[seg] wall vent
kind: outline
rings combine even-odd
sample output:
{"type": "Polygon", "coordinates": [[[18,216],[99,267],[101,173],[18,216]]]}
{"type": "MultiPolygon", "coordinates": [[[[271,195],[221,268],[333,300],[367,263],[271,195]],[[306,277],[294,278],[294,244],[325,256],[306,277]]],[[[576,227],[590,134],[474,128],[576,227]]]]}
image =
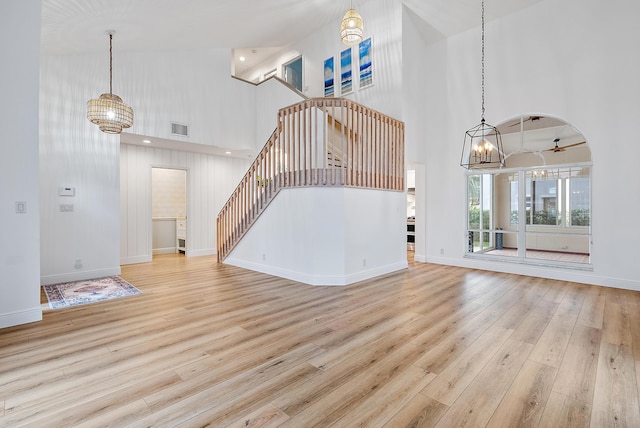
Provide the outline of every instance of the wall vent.
{"type": "Polygon", "coordinates": [[[171,125],[171,133],[175,135],[186,136],[188,136],[188,126],[184,124],[181,124],[172,122],[171,125]]]}

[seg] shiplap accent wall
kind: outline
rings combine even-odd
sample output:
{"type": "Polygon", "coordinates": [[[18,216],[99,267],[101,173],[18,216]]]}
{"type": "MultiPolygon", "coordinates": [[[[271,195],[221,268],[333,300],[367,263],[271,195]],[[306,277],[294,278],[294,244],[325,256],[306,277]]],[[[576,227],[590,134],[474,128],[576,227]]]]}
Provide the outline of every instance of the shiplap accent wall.
{"type": "Polygon", "coordinates": [[[118,233],[119,229],[118,201],[119,185],[118,161],[119,153],[119,136],[102,132],[86,118],[86,107],[87,101],[104,91],[104,63],[98,55],[76,56],[59,56],[41,55],[40,60],[40,130],[39,146],[40,212],[40,280],[42,284],[48,284],[102,277],[120,274],[118,233]],[[59,196],[58,187],[75,187],[75,196],[59,196]],[[72,210],[61,210],[60,205],[73,206],[72,210]]]}
{"type": "Polygon", "coordinates": [[[152,254],[151,169],[155,167],[186,169],[187,176],[187,256],[194,256],[215,254],[216,232],[215,220],[218,213],[247,170],[252,159],[243,159],[133,145],[122,144],[120,154],[120,206],[121,222],[120,241],[121,245],[120,258],[121,264],[137,263],[151,260],[152,254]]]}

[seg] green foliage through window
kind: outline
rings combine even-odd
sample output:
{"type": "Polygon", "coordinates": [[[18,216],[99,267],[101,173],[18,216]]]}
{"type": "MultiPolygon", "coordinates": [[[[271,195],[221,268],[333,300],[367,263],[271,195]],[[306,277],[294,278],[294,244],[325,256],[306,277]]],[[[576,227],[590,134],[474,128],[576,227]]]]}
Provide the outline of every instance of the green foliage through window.
{"type": "MultiPolygon", "coordinates": [[[[477,207],[469,207],[469,220],[470,228],[476,229],[480,229],[479,224],[480,226],[480,209],[477,207]]],[[[490,229],[490,210],[483,210],[483,220],[482,229],[490,229]]]]}

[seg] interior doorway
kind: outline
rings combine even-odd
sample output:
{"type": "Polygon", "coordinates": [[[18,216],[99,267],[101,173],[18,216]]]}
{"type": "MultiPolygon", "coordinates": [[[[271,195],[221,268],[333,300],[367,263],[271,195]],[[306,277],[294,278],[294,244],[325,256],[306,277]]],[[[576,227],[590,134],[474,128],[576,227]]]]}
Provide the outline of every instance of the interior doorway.
{"type": "Polygon", "coordinates": [[[152,187],[152,255],[172,253],[187,254],[188,249],[187,232],[187,171],[183,169],[152,167],[152,187]]]}
{"type": "Polygon", "coordinates": [[[415,198],[415,170],[407,170],[407,250],[411,252],[415,252],[415,207],[416,203],[415,198]]]}

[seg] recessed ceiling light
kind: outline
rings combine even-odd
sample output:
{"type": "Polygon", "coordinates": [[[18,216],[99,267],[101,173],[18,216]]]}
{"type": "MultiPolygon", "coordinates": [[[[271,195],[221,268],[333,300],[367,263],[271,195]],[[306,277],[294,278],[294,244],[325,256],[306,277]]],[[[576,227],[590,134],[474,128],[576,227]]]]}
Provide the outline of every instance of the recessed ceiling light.
{"type": "Polygon", "coordinates": [[[142,141],[144,142],[142,143],[149,144],[152,142],[150,140],[146,139],[142,141]]]}
{"type": "Polygon", "coordinates": [[[244,62],[246,58],[244,56],[240,56],[239,59],[241,62],[244,62]]]}
{"type": "Polygon", "coordinates": [[[225,151],[225,154],[229,155],[232,153],[229,151],[225,151]]]}

